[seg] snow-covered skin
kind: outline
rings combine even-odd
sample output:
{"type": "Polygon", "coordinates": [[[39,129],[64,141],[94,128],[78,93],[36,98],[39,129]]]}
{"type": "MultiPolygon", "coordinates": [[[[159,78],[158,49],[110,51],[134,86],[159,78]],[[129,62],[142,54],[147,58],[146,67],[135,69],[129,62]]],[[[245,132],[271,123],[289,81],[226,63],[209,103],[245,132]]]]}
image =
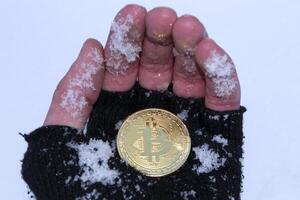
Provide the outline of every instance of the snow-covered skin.
{"type": "MultiPolygon", "coordinates": [[[[300,111],[297,107],[300,98],[299,87],[299,70],[300,56],[298,56],[300,28],[297,26],[299,17],[299,0],[283,1],[255,1],[251,0],[239,1],[218,1],[218,8],[214,1],[201,1],[201,7],[195,6],[199,0],[188,0],[186,1],[171,1],[172,7],[180,14],[188,12],[198,16],[209,27],[210,35],[230,51],[237,65],[243,91],[243,101],[250,109],[246,115],[247,121],[245,125],[246,138],[245,179],[244,185],[243,200],[263,199],[268,200],[280,200],[285,199],[298,200],[300,195],[300,159],[295,159],[299,153],[299,146],[300,140],[298,122],[300,111]],[[268,173],[264,173],[266,164],[268,168],[268,173]],[[281,146],[274,150],[273,146],[281,146]]],[[[100,1],[75,1],[71,3],[65,2],[68,6],[61,6],[57,12],[58,1],[38,1],[29,0],[25,3],[16,4],[11,1],[2,1],[2,7],[1,17],[8,20],[1,20],[2,29],[1,36],[2,40],[0,48],[2,63],[1,92],[1,119],[2,125],[1,157],[7,162],[1,168],[2,185],[6,185],[2,191],[2,199],[25,199],[25,188],[18,171],[19,161],[23,155],[26,145],[15,133],[20,132],[29,132],[43,121],[51,96],[58,80],[68,68],[77,51],[85,36],[92,36],[104,41],[109,23],[112,19],[115,9],[124,6],[124,1],[115,1],[113,7],[100,1]],[[15,24],[22,24],[21,28],[15,24]]],[[[147,1],[147,8],[151,8],[160,4],[161,0],[147,1]]],[[[145,0],[138,0],[134,2],[145,4],[145,0]]]]}
{"type": "Polygon", "coordinates": [[[60,82],[57,87],[53,96],[52,102],[51,104],[45,120],[44,125],[55,124],[67,125],[78,128],[83,128],[91,110],[92,110],[92,105],[97,99],[101,90],[104,73],[104,66],[103,49],[100,43],[93,39],[88,39],[83,45],[83,46],[78,57],[68,72],[60,82]]]}
{"type": "MultiPolygon", "coordinates": [[[[239,85],[233,64],[227,54],[218,45],[208,38],[206,31],[202,24],[193,16],[183,16],[175,23],[176,13],[168,8],[158,8],[151,11],[146,15],[145,9],[136,5],[128,5],[120,11],[113,22],[104,55],[105,59],[105,71],[103,75],[104,60],[100,50],[89,48],[87,56],[94,64],[87,64],[81,60],[76,60],[73,73],[68,73],[62,81],[65,90],[55,92],[55,98],[60,94],[60,108],[79,122],[76,127],[86,121],[97,96],[100,91],[99,86],[108,91],[127,91],[132,87],[138,77],[141,85],[153,90],[162,92],[167,89],[173,78],[175,87],[173,87],[174,93],[182,97],[202,97],[206,96],[205,101],[207,107],[218,111],[237,109],[239,105],[239,85]],[[98,75],[95,64],[104,78],[98,82],[98,87],[94,86],[94,81],[92,77],[98,75]],[[153,27],[153,22],[156,17],[160,17],[164,28],[158,28],[161,24],[153,27]],[[171,38],[171,30],[175,37],[175,52],[173,48],[171,38]],[[176,53],[176,63],[173,71],[173,53],[176,53]],[[163,51],[165,60],[156,58],[163,51]],[[163,68],[157,68],[155,61],[167,61],[163,63],[157,63],[163,68]],[[139,74],[140,52],[144,50],[141,56],[141,66],[139,74]],[[154,72],[155,76],[145,76],[150,74],[154,72]],[[186,74],[193,75],[191,80],[186,74]],[[144,38],[145,30],[147,30],[146,38],[144,38]],[[92,94],[92,102],[90,96],[86,92],[92,94]],[[207,84],[203,85],[204,77],[207,84]],[[215,97],[212,102],[210,96],[215,97]],[[169,17],[163,17],[162,13],[169,17]],[[180,77],[178,83],[176,78],[180,77]],[[173,25],[177,28],[172,29],[173,25]],[[144,40],[144,46],[141,45],[144,40]]],[[[113,159],[115,154],[109,145],[101,141],[94,140],[87,144],[68,143],[68,147],[76,149],[79,161],[77,165],[81,168],[81,176],[67,177],[64,183],[69,184],[73,181],[80,181],[83,190],[92,189],[88,187],[98,183],[105,185],[112,185],[116,188],[121,189],[119,184],[123,184],[121,190],[125,199],[133,197],[130,186],[123,172],[108,167],[108,160],[113,159]],[[94,153],[100,148],[106,149],[106,155],[94,153]],[[120,176],[122,176],[118,182],[114,181],[120,176]]],[[[193,147],[193,159],[189,158],[193,164],[193,173],[199,175],[213,173],[229,162],[224,156],[224,151],[219,149],[215,152],[208,143],[200,144],[193,147]]],[[[180,118],[188,123],[190,108],[186,107],[177,113],[180,118]]],[[[79,198],[90,198],[101,195],[94,190],[79,198]]],[[[209,140],[223,146],[224,142],[221,138],[217,136],[209,140]]],[[[187,195],[198,196],[195,187],[192,193],[181,192],[185,199],[187,195]]],[[[140,185],[135,185],[136,190],[142,195],[147,195],[140,185]]],[[[119,121],[114,123],[114,131],[118,131],[119,121]]],[[[203,134],[205,130],[196,129],[194,133],[203,134]]],[[[46,120],[45,125],[52,124],[51,120],[46,120]]],[[[148,92],[144,96],[151,97],[152,93],[148,92]]],[[[219,178],[212,178],[218,182],[223,181],[219,178]]],[[[149,180],[148,184],[158,184],[149,180]]],[[[235,182],[240,180],[237,174],[235,182]]],[[[106,135],[105,129],[100,134],[106,135]]],[[[128,173],[128,177],[132,178],[132,174],[128,173]]],[[[118,162],[113,164],[118,167],[118,162]]],[[[226,181],[226,176],[221,178],[226,181]]],[[[212,186],[216,181],[211,181],[212,186]]],[[[230,190],[229,194],[235,192],[230,190]]],[[[191,117],[200,117],[195,115],[191,117]]]]}

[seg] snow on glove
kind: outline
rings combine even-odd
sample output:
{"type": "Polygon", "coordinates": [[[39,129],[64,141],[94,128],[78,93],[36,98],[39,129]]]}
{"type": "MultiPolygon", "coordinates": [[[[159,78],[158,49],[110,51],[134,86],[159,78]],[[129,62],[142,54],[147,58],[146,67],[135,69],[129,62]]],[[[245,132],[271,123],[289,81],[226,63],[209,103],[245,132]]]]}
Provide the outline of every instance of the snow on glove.
{"type": "Polygon", "coordinates": [[[38,200],[87,200],[108,199],[112,200],[129,199],[168,199],[235,200],[240,199],[242,175],[241,167],[243,137],[242,128],[242,118],[246,109],[242,107],[235,111],[216,112],[204,107],[204,99],[185,99],[174,95],[170,89],[164,92],[147,90],[136,84],[129,92],[114,92],[102,91],[95,105],[84,133],[80,130],[65,126],[44,126],[25,136],[29,146],[23,160],[22,171],[23,177],[38,200]],[[145,176],[134,169],[121,159],[116,148],[116,137],[121,124],[130,115],[135,112],[147,108],[160,108],[170,111],[182,119],[190,133],[192,147],[188,158],[184,165],[173,173],[159,178],[145,176]]]}

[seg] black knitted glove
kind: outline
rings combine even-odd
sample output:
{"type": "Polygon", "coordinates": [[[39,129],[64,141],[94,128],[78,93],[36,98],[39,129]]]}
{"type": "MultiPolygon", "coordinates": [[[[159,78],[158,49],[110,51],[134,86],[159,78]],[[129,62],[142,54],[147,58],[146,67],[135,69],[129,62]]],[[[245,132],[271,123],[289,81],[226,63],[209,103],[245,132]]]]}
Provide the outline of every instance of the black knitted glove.
{"type": "Polygon", "coordinates": [[[238,110],[234,111],[218,112],[210,110],[204,107],[204,100],[186,99],[175,96],[170,89],[164,93],[143,89],[137,83],[134,88],[127,92],[111,92],[103,91],[95,105],[87,126],[86,134],[79,130],[64,126],[50,126],[42,127],[25,136],[25,138],[29,145],[23,161],[22,172],[23,177],[38,200],[87,200],[108,199],[112,200],[131,199],[158,199],[169,200],[173,199],[230,200],[240,200],[242,174],[241,167],[243,137],[242,128],[242,117],[246,109],[242,107],[238,110]],[[191,152],[185,164],[174,173],[160,178],[147,177],[135,170],[121,159],[116,149],[116,135],[123,120],[131,114],[144,108],[161,108],[169,111],[180,117],[189,129],[192,145],[191,152]]]}

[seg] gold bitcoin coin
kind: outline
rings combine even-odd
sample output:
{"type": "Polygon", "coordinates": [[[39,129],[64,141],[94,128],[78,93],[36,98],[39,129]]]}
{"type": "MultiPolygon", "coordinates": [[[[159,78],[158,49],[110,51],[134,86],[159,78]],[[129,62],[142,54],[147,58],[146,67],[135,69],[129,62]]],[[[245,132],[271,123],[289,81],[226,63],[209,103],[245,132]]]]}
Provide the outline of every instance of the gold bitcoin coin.
{"type": "Polygon", "coordinates": [[[121,158],[132,167],[145,175],[153,177],[159,177],[167,175],[179,169],[186,161],[190,152],[191,146],[191,142],[188,130],[183,122],[175,115],[165,110],[153,108],[139,111],[129,116],[123,123],[117,135],[117,148],[121,158]]]}

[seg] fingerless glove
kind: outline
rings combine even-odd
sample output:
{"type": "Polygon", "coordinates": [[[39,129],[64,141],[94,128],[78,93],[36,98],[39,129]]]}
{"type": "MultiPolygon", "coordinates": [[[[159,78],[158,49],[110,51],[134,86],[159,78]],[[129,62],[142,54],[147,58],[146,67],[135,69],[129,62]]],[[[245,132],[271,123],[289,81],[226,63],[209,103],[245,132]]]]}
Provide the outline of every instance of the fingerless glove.
{"type": "Polygon", "coordinates": [[[89,200],[108,199],[112,200],[131,199],[144,199],[155,200],[159,199],[170,200],[176,199],[227,200],[240,200],[242,180],[242,154],[243,136],[242,127],[243,113],[247,110],[243,107],[234,111],[217,112],[204,107],[204,99],[186,99],[175,96],[170,89],[162,92],[147,90],[136,84],[129,92],[114,92],[102,91],[94,107],[86,127],[84,131],[65,126],[45,126],[37,129],[24,137],[28,143],[28,149],[24,156],[22,167],[22,174],[23,178],[38,200],[89,200]],[[169,111],[181,118],[189,130],[191,141],[191,151],[187,160],[183,166],[173,173],[162,177],[148,177],[135,170],[120,158],[116,148],[116,137],[121,124],[130,115],[135,112],[147,108],[161,108],[169,111]]]}

